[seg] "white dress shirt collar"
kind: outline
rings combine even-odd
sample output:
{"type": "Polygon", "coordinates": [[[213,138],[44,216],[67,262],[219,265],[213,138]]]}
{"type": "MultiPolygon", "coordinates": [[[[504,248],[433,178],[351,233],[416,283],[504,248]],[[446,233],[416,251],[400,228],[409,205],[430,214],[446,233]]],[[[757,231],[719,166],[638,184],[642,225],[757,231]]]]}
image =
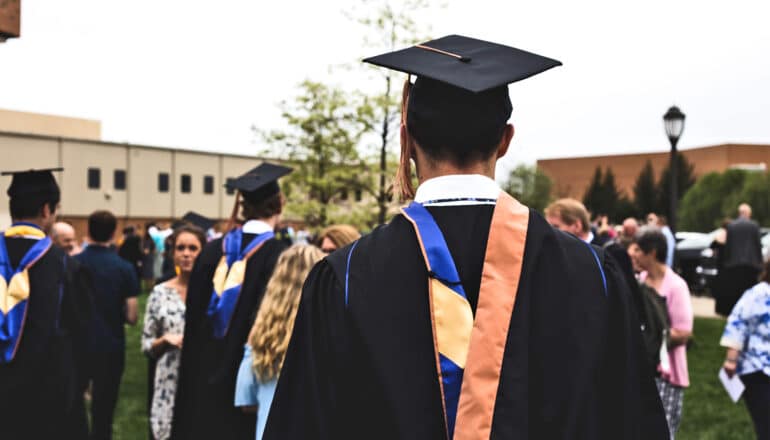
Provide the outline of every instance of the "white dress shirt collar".
{"type": "Polygon", "coordinates": [[[436,177],[425,181],[417,188],[414,200],[419,203],[432,206],[455,206],[466,205],[495,204],[501,190],[498,184],[492,179],[482,175],[448,175],[436,177]]]}
{"type": "Polygon", "coordinates": [[[242,230],[244,233],[257,235],[272,231],[275,229],[272,226],[265,222],[260,220],[249,220],[243,225],[242,230]]]}

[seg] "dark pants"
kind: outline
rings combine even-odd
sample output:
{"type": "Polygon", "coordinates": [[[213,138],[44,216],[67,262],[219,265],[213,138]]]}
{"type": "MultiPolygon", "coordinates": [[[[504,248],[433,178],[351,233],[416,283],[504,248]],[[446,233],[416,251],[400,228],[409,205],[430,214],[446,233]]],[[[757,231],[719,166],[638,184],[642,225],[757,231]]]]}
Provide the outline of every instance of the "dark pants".
{"type": "Polygon", "coordinates": [[[753,421],[758,440],[770,440],[770,377],[761,372],[751,373],[740,377],[746,388],[743,395],[746,405],[753,421]]]}
{"type": "Polygon", "coordinates": [[[110,440],[112,436],[113,417],[119,394],[119,389],[125,361],[125,351],[108,353],[92,353],[91,358],[91,370],[90,379],[92,387],[91,418],[91,431],[90,440],[110,440]]]}
{"type": "Polygon", "coordinates": [[[715,297],[716,301],[715,308],[717,313],[723,316],[728,316],[737,302],[746,290],[757,284],[760,270],[758,268],[750,266],[734,266],[722,270],[719,274],[720,279],[718,283],[720,288],[715,297]]]}

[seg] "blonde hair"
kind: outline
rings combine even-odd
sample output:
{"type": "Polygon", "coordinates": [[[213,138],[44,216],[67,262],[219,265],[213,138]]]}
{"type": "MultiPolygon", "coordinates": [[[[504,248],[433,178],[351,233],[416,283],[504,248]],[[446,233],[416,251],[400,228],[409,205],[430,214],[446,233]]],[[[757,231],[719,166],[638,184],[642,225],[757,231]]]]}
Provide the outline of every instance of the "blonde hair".
{"type": "Polygon", "coordinates": [[[324,238],[329,238],[338,249],[343,247],[353,242],[361,237],[361,235],[356,228],[350,225],[342,224],[328,226],[320,233],[318,241],[319,245],[323,242],[324,238]]]}
{"type": "Polygon", "coordinates": [[[253,350],[253,369],[259,381],[264,382],[277,378],[282,366],[293,328],[303,284],[311,268],[325,256],[317,247],[310,245],[295,245],[283,252],[278,259],[273,273],[267,285],[264,296],[249,336],[249,343],[253,350]]]}
{"type": "Polygon", "coordinates": [[[558,217],[566,224],[570,226],[574,225],[578,221],[580,221],[582,230],[585,233],[590,230],[590,219],[588,211],[582,203],[575,199],[569,198],[564,198],[556,201],[547,206],[544,211],[547,216],[554,216],[558,217]]]}

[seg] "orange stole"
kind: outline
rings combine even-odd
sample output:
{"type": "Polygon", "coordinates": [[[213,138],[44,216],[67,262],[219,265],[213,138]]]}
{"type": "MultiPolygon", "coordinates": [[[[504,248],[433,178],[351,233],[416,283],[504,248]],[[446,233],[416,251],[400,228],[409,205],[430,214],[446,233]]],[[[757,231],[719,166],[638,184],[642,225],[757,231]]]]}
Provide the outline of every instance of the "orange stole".
{"type": "Polygon", "coordinates": [[[460,396],[454,435],[454,440],[488,439],[490,435],[504,352],[520,279],[529,219],[529,209],[501,190],[492,218],[483,268],[479,296],[460,396]]]}

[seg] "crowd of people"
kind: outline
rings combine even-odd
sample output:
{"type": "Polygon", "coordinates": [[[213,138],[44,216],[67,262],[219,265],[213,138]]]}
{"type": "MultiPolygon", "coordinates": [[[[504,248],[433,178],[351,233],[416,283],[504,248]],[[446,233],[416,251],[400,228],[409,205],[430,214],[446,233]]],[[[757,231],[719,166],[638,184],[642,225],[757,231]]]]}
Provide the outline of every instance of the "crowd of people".
{"type": "MultiPolygon", "coordinates": [[[[674,439],[681,419],[684,393],[688,386],[687,345],[692,336],[693,315],[687,283],[672,269],[675,240],[663,217],[649,214],[643,227],[633,218],[614,229],[603,216],[593,225],[586,207],[576,200],[560,199],[538,214],[503,192],[494,180],[495,162],[506,153],[514,134],[507,85],[560,65],[559,61],[505,46],[455,35],[365,60],[376,65],[417,75],[403,87],[400,161],[395,189],[408,204],[388,223],[363,236],[351,226],[337,224],[322,231],[313,243],[293,243],[278,227],[286,201],[278,180],[293,170],[266,162],[225,185],[238,195],[227,227],[205,231],[189,220],[166,230],[149,225],[143,238],[127,228],[121,243],[115,243],[117,220],[109,211],[96,211],[88,219],[88,246],[79,246],[71,226],[55,222],[61,194],[52,170],[15,172],[8,192],[13,225],[0,236],[0,409],[3,438],[109,439],[125,361],[125,325],[137,323],[140,279],[153,280],[142,323],[141,349],[149,359],[149,435],[154,439],[426,439],[517,438],[674,439]],[[86,417],[86,395],[90,396],[90,418],[86,417]],[[413,187],[413,163],[419,185],[413,187]]],[[[767,438],[770,317],[766,280],[739,297],[721,343],[728,348],[725,369],[746,379],[746,399],[760,438],[767,438]]],[[[750,235],[746,223],[727,227],[726,261],[745,261],[730,244],[734,237],[750,235]]]]}

